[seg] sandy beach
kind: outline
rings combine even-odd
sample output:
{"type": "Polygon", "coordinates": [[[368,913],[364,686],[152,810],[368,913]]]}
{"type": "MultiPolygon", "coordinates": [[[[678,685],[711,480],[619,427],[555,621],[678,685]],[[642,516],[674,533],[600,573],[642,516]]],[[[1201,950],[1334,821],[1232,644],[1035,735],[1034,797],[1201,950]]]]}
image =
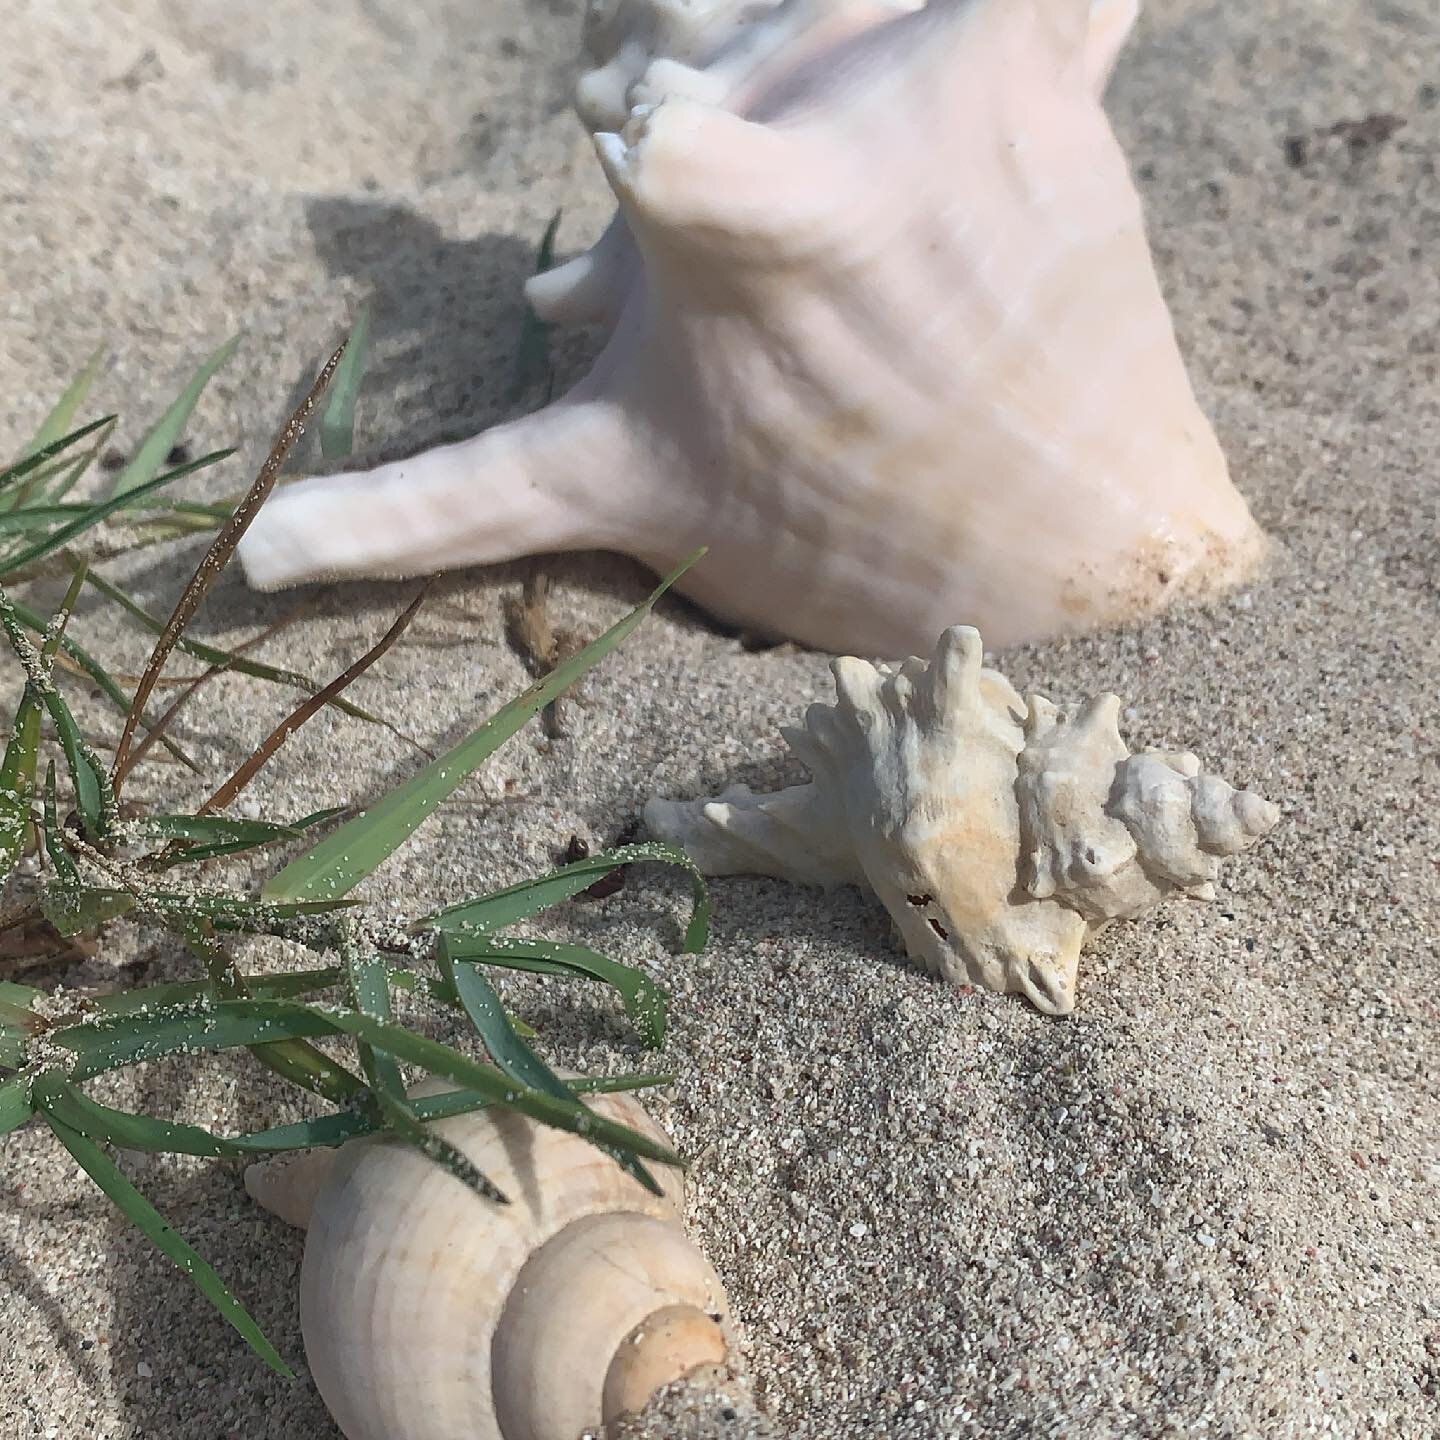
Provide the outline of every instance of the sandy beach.
{"type": "MultiPolygon", "coordinates": [[[[678,953],[689,890],[667,872],[638,868],[613,898],[560,908],[531,927],[646,967],[673,997],[664,1051],[648,1053],[608,993],[526,978],[500,982],[552,1062],[596,1075],[664,1065],[677,1079],[649,1103],[691,1162],[688,1224],[730,1293],[758,1406],[792,1440],[1435,1435],[1440,1404],[1440,721],[1440,21],[1430,0],[1149,1],[1107,103],[1144,195],[1157,264],[1198,393],[1274,554],[1245,590],[1119,631],[998,653],[1011,680],[1062,701],[1115,690],[1131,745],[1183,748],[1282,806],[1274,834],[1225,868],[1215,904],[1174,904],[1102,935],[1084,956],[1075,1016],[1050,1020],[1015,998],[951,989],[906,965],[874,900],[742,878],[714,882],[714,939],[701,957],[678,953]]],[[[207,352],[243,330],[187,431],[192,453],[237,444],[239,455],[189,485],[194,497],[238,492],[362,301],[374,305],[373,356],[356,431],[365,458],[397,456],[504,418],[533,252],[557,208],[563,255],[588,245],[609,217],[609,196],[570,104],[582,0],[272,0],[267,4],[8,0],[0,9],[0,457],[19,449],[95,345],[109,345],[90,409],[122,413],[114,445],[124,455],[207,352]]],[[[339,1440],[304,1368],[295,1285],[303,1239],[252,1205],[234,1163],[126,1156],[126,1171],[226,1278],[300,1376],[278,1380],[34,1124],[0,1143],[0,1440],[339,1440]]],[[[550,868],[575,834],[597,849],[621,835],[647,799],[798,780],[776,730],[832,691],[825,654],[753,649],[670,598],[581,688],[558,740],[528,726],[367,885],[375,905],[407,916],[550,868]]],[[[433,750],[452,742],[531,680],[505,631],[525,563],[447,576],[402,642],[351,693],[433,750]]],[[[252,793],[277,818],[374,796],[420,763],[412,744],[330,711],[301,732],[252,793]]],[[[95,1089],[110,1103],[233,1130],[294,1118],[292,1094],[246,1058],[157,1062],[95,1089]]],[[[378,638],[414,584],[338,585],[262,655],[327,678],[378,638]]],[[[177,734],[220,779],[288,709],[288,692],[233,675],[214,682],[177,734]]],[[[651,578],[630,560],[583,554],[553,561],[555,623],[588,638],[640,600],[651,578]]],[[[40,969],[30,983],[81,986],[190,977],[190,961],[150,933],[117,922],[92,961],[40,969]]],[[[207,602],[196,632],[230,646],[284,615],[298,597],[251,593],[236,570],[207,602]]],[[[200,553],[198,542],[149,549],[100,567],[152,608],[168,611],[200,553]]],[[[117,673],[135,674],[148,646],[109,606],[86,599],[73,628],[117,673]]],[[[131,797],[175,809],[204,797],[200,780],[158,763],[138,770],[131,797]]],[[[560,383],[582,375],[598,344],[582,331],[558,339],[560,383]]],[[[74,685],[78,708],[105,739],[116,721],[74,685]]],[[[6,661],[5,713],[19,695],[19,667],[6,661]]]]}

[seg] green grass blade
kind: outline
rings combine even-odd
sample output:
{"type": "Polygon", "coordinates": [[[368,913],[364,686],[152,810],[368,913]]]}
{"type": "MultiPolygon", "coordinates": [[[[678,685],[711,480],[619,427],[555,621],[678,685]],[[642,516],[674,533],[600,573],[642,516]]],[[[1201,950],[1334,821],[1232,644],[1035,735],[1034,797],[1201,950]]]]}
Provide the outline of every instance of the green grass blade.
{"type": "Polygon", "coordinates": [[[82,369],[71,382],[44,421],[39,431],[22,453],[22,458],[27,458],[49,446],[65,434],[79,408],[87,396],[105,355],[105,347],[103,343],[95,349],[82,369]]]}
{"type": "Polygon", "coordinates": [[[0,1084],[0,1137],[9,1134],[28,1121],[35,1109],[31,1094],[31,1076],[16,1076],[0,1084]]]}
{"type": "Polygon", "coordinates": [[[463,741],[284,868],[261,889],[268,899],[343,897],[396,851],[441,801],[450,795],[498,748],[554,698],[607,655],[637,627],[669,587],[694,563],[698,553],[667,577],[642,604],[604,634],[501,709],[463,741]]]}
{"type": "MultiPolygon", "coordinates": [[[[520,1084],[573,1103],[575,1096],[569,1085],[554,1073],[515,1031],[494,988],[474,963],[455,963],[443,934],[437,946],[437,958],[443,973],[454,987],[464,1009],[497,1067],[520,1084]]],[[[664,1193],[640,1161],[621,1151],[602,1145],[604,1151],[645,1188],[657,1196],[664,1193]]]]}
{"type": "Polygon", "coordinates": [[[11,465],[0,469],[0,491],[6,490],[34,472],[46,465],[49,461],[103,426],[113,423],[116,417],[108,414],[44,446],[11,465]]]}
{"type": "Polygon", "coordinates": [[[63,501],[89,470],[105,448],[115,427],[112,420],[111,425],[99,432],[93,444],[77,458],[39,473],[16,493],[16,505],[30,508],[34,503],[55,504],[63,501]]]}
{"type": "Polygon", "coordinates": [[[479,963],[534,973],[569,975],[598,980],[611,986],[621,995],[627,1014],[640,1031],[644,1042],[651,1047],[662,1044],[667,1022],[665,992],[643,972],[610,959],[584,946],[541,940],[525,940],[494,936],[447,936],[442,932],[442,943],[457,962],[479,963]]]}
{"type": "Polygon", "coordinates": [[[25,671],[29,683],[48,711],[60,739],[75,790],[77,805],[85,821],[87,833],[93,836],[103,835],[112,827],[115,817],[115,799],[104,771],[79,729],[52,679],[48,657],[60,642],[68,610],[61,613],[55,633],[47,635],[44,655],[36,651],[23,629],[18,615],[7,594],[0,588],[0,623],[13,650],[25,671]]]}
{"type": "Polygon", "coordinates": [[[51,840],[49,777],[47,775],[46,826],[46,845],[62,883],[48,888],[42,894],[40,902],[45,917],[59,934],[66,937],[92,932],[110,921],[134,911],[138,902],[134,895],[122,890],[97,890],[80,887],[78,871],[56,836],[51,840]],[[57,853],[64,859],[57,863],[57,853]]]}
{"type": "Polygon", "coordinates": [[[322,1008],[337,1029],[389,1051],[393,1055],[457,1085],[490,1094],[492,1098],[536,1120],[596,1142],[606,1142],[626,1152],[670,1164],[682,1163],[672,1150],[572,1102],[519,1085],[494,1067],[481,1064],[438,1042],[356,1013],[322,1008]]]}
{"type": "MultiPolygon", "coordinates": [[[[154,985],[92,997],[90,1003],[98,1010],[108,1015],[143,1014],[181,1007],[193,1007],[203,1002],[210,990],[209,981],[190,981],[154,985]]],[[[329,966],[296,972],[245,977],[245,989],[251,998],[287,999],[296,998],[336,986],[347,978],[342,966],[329,966]]]]}
{"type": "MultiPolygon", "coordinates": [[[[280,839],[295,837],[346,812],[351,807],[339,806],[321,810],[285,826],[279,825],[269,826],[275,833],[267,838],[251,840],[236,840],[206,844],[196,844],[167,858],[164,863],[166,869],[176,865],[199,863],[220,857],[243,853],[275,842],[280,839]]],[[[233,822],[237,823],[256,824],[261,822],[233,822]]],[[[198,817],[203,820],[211,817],[198,817]]]]}
{"type": "Polygon", "coordinates": [[[47,766],[44,796],[42,832],[46,853],[62,886],[79,886],[79,872],[63,842],[58,815],[57,791],[54,765],[51,761],[47,766]]]}
{"type": "Polygon", "coordinates": [[[70,897],[81,915],[90,906],[98,914],[126,899],[152,913],[163,922],[181,930],[203,919],[212,923],[219,929],[239,930],[251,933],[271,933],[286,921],[327,915],[356,902],[270,902],[218,892],[147,891],[142,897],[120,889],[80,885],[77,878],[70,897]]]}
{"type": "Polygon", "coordinates": [[[514,1032],[498,995],[484,975],[471,963],[456,963],[443,936],[437,947],[437,956],[442,972],[454,987],[464,1010],[474,1026],[492,1060],[505,1073],[522,1084],[567,1100],[574,1098],[569,1089],[514,1032]]]}
{"type": "Polygon", "coordinates": [[[43,1028],[44,1022],[31,1008],[36,1000],[43,998],[44,992],[12,982],[0,981],[0,1069],[19,1069],[25,1062],[26,1051],[31,1038],[43,1028]]]}
{"type": "Polygon", "coordinates": [[[693,899],[692,914],[685,933],[684,953],[699,953],[707,942],[711,908],[707,883],[692,860],[679,848],[660,842],[644,842],[597,854],[544,875],[444,909],[418,924],[432,925],[453,933],[492,931],[517,922],[585,891],[598,879],[620,867],[640,861],[655,861],[684,868],[690,877],[693,899]]]}
{"type": "Polygon", "coordinates": [[[91,507],[82,503],[31,506],[9,513],[0,514],[0,536],[27,533],[67,521],[87,512],[91,507]]]}
{"type": "Polygon", "coordinates": [[[27,683],[23,689],[9,741],[0,764],[0,883],[9,876],[23,854],[30,836],[32,815],[31,807],[35,789],[42,705],[32,686],[27,683]]]}
{"type": "Polygon", "coordinates": [[[60,1083],[47,1086],[43,1105],[44,1111],[91,1141],[147,1153],[178,1153],[212,1158],[249,1156],[257,1153],[255,1147],[216,1136],[204,1128],[122,1111],[95,1102],[75,1086],[60,1083]]]}
{"type": "MultiPolygon", "coordinates": [[[[554,377],[549,350],[549,338],[553,327],[540,319],[531,306],[527,305],[517,348],[509,398],[512,403],[521,399],[533,383],[543,376],[547,381],[546,402],[551,398],[554,377]]],[[[537,252],[535,273],[543,273],[553,267],[556,236],[563,213],[557,210],[548,224],[537,252]]]]}
{"type": "MultiPolygon", "coordinates": [[[[101,690],[123,713],[128,712],[130,701],[118,684],[99,663],[67,635],[61,639],[61,649],[90,676],[101,690]]],[[[17,617],[26,628],[38,634],[44,635],[47,627],[43,617],[12,597],[11,603],[17,617]]]]}
{"type": "MultiPolygon", "coordinates": [[[[360,1012],[387,1023],[392,1015],[388,971],[380,955],[360,952],[348,927],[342,920],[339,926],[339,952],[345,964],[353,1003],[360,1012]]],[[[362,1072],[377,1101],[403,1134],[410,1138],[418,1125],[406,1106],[405,1089],[398,1065],[392,1056],[361,1041],[357,1048],[362,1072]]]]}
{"type": "Polygon", "coordinates": [[[0,980],[0,1003],[18,1006],[23,1009],[27,1009],[46,993],[40,989],[10,981],[0,980]]]}
{"type": "Polygon", "coordinates": [[[277,823],[217,816],[160,815],[145,818],[136,828],[136,837],[141,840],[184,840],[211,845],[241,843],[250,848],[284,838],[298,838],[301,833],[299,828],[277,823]]]}
{"type": "Polygon", "coordinates": [[[237,335],[217,349],[200,367],[181,393],[143,440],[130,461],[119,474],[111,491],[112,497],[130,496],[144,489],[154,478],[177,443],[181,433],[204,389],[213,375],[232,356],[242,337],[237,335]]]}
{"type": "MultiPolygon", "coordinates": [[[[92,528],[129,503],[129,496],[120,495],[87,507],[84,512],[19,552],[5,557],[4,570],[7,575],[22,570],[67,544],[78,535],[92,528]]],[[[211,453],[150,480],[129,494],[135,496],[147,494],[201,468],[233,454],[234,450],[224,450],[211,453]]]]}
{"type": "MultiPolygon", "coordinates": [[[[346,1111],[275,1127],[237,1138],[236,1142],[268,1153],[304,1148],[337,1146],[350,1139],[375,1133],[382,1127],[378,1121],[352,1111],[346,1111]]],[[[495,1103],[491,1097],[470,1089],[458,1089],[436,1095],[412,1098],[408,1103],[416,1118],[425,1123],[489,1107],[495,1103]]],[[[660,1074],[639,1074],[595,1079],[578,1079],[569,1083],[576,1094],[625,1092],[674,1082],[672,1076],[660,1074]]]]}
{"type": "Polygon", "coordinates": [[[251,1046],[291,1038],[309,1038],[336,1033],[347,1034],[463,1088],[475,1090],[538,1121],[661,1163],[682,1163],[670,1148],[578,1105],[518,1085],[496,1068],[476,1061],[443,1044],[342,1007],[254,999],[227,1001],[155,1015],[140,1014],[99,1019],[49,1032],[49,1039],[78,1056],[70,1078],[77,1082],[124,1065],[178,1051],[199,1052],[251,1046]]]}
{"type": "Polygon", "coordinates": [[[78,1082],[136,1062],[178,1052],[207,1052],[263,1045],[286,1039],[308,1039],[335,1033],[335,1026],[322,1016],[292,1002],[250,1001],[203,1003],[176,1008],[157,1014],[136,1013],[115,1018],[104,1017],[51,1032],[50,1039],[78,1056],[70,1077],[78,1082]]]}
{"type": "Polygon", "coordinates": [[[367,305],[357,314],[344,356],[336,370],[319,426],[319,440],[322,457],[332,462],[347,457],[353,449],[354,417],[356,404],[367,357],[371,316],[367,305]]]}
{"type": "MultiPolygon", "coordinates": [[[[108,1198],[169,1259],[181,1270],[272,1370],[288,1379],[294,1375],[245,1309],[224,1284],[212,1267],[175,1231],[134,1186],[102,1148],[48,1113],[46,1122],[66,1149],[108,1198]]],[[[37,1077],[37,1087],[45,1077],[37,1077]]]]}

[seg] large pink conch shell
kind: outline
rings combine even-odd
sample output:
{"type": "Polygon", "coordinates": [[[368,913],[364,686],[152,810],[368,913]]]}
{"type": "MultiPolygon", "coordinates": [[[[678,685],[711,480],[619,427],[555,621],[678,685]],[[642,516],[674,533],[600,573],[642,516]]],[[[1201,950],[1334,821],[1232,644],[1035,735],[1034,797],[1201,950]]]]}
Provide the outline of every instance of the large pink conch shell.
{"type": "Polygon", "coordinates": [[[620,549],[662,569],[701,544],[711,551],[681,584],[716,615],[747,628],[858,654],[909,653],[956,621],[979,626],[996,646],[1121,621],[1237,580],[1255,564],[1264,544],[1189,385],[1147,245],[1139,198],[1098,96],[1135,13],[1134,0],[935,0],[921,8],[878,0],[788,0],[749,23],[699,69],[660,55],[626,93],[633,106],[621,133],[597,133],[594,143],[622,213],[593,252],[532,286],[536,307],[551,317],[614,318],[615,331],[589,376],[547,410],[407,461],[291,486],[271,499],[240,548],[251,583],[270,589],[323,576],[403,575],[579,547],[620,549]]]}

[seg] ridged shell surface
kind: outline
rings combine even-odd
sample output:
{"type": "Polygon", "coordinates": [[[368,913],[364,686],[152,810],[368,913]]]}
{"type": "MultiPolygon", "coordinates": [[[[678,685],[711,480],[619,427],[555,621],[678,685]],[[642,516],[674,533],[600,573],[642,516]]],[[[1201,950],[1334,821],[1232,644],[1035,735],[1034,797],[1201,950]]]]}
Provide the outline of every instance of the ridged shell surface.
{"type": "MultiPolygon", "coordinates": [[[[485,1202],[421,1153],[390,1140],[351,1142],[339,1152],[311,1209],[301,1284],[301,1318],[311,1374],[347,1440],[569,1440],[600,1417],[611,1344],[628,1333],[634,1321],[616,1317],[616,1305],[636,1307],[637,1319],[679,1303],[724,1317],[728,1311],[718,1279],[703,1258],[685,1245],[675,1208],[680,1196],[677,1172],[654,1167],[668,1194],[657,1199],[587,1142],[504,1110],[437,1121],[435,1131],[459,1147],[509,1198],[508,1206],[485,1202]],[[548,1339],[553,1354],[536,1357],[522,1338],[537,1328],[523,1318],[507,1353],[502,1333],[529,1287],[553,1285],[558,1272],[591,1276],[567,1298],[561,1283],[559,1310],[540,1296],[541,1325],[571,1332],[573,1354],[548,1339]],[[596,1314],[619,1334],[595,1336],[586,1324],[596,1314]],[[548,1280],[531,1264],[539,1253],[551,1257],[548,1280]],[[609,1283],[594,1284],[597,1247],[609,1283]],[[518,1379],[522,1394],[506,1393],[507,1374],[518,1379]],[[540,1382],[549,1395],[523,1393],[540,1382]]],[[[629,1096],[604,1096],[588,1100],[596,1111],[662,1141],[664,1137],[629,1096]]]]}
{"type": "Polygon", "coordinates": [[[702,544],[710,551],[681,584],[700,603],[735,625],[857,655],[907,654],[956,621],[979,626],[997,646],[1132,619],[1184,594],[1205,595],[1248,574],[1264,544],[1188,380],[1149,250],[1141,203],[1098,94],[1136,10],[1128,0],[938,0],[918,9],[877,0],[786,0],[737,34],[700,69],[660,55],[630,87],[624,126],[595,134],[596,149],[621,211],[595,251],[531,285],[532,301],[549,318],[613,320],[613,335],[589,376],[554,406],[465,442],[369,472],[313,480],[278,492],[257,518],[239,552],[252,582],[267,588],[330,575],[399,575],[561,549],[618,548],[664,570],[702,544]]]}
{"type": "Polygon", "coordinates": [[[944,632],[930,660],[876,665],[849,656],[833,662],[837,703],[810,705],[802,727],[781,732],[814,780],[767,796],[737,786],[714,801],[651,801],[644,814],[652,833],[681,846],[709,874],[756,873],[825,886],[854,881],[874,891],[889,911],[911,957],[951,982],[1024,993],[1043,1012],[1065,1015],[1075,1006],[1079,954],[1086,939],[1114,919],[1135,917],[1172,894],[1209,900],[1221,860],[1254,842],[1279,821],[1277,806],[1206,773],[1189,752],[1131,752],[1118,731],[1119,699],[1103,693],[1068,713],[1037,694],[1022,699],[1001,674],[983,667],[981,636],[965,626],[944,632]]]}

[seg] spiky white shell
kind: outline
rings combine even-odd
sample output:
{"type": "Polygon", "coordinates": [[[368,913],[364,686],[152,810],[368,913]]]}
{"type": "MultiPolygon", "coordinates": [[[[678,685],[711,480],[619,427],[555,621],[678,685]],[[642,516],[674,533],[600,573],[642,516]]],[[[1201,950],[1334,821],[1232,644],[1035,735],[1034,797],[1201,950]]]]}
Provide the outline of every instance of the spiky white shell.
{"type": "Polygon", "coordinates": [[[251,582],[266,588],[332,575],[397,575],[561,549],[614,547],[664,570],[702,544],[710,550],[681,586],[716,615],[748,628],[855,654],[905,654],[960,618],[1000,645],[1132,618],[1183,594],[1207,594],[1249,572],[1264,545],[1189,384],[1148,248],[1139,197],[1097,94],[1135,13],[1133,0],[932,0],[920,10],[883,0],[783,0],[697,69],[661,55],[628,88],[625,124],[594,139],[621,214],[593,251],[530,286],[532,301],[549,318],[614,320],[614,333],[588,378],[549,409],[407,462],[290,487],[271,498],[240,547],[251,582]]]}
{"type": "MultiPolygon", "coordinates": [[[[391,1140],[361,1139],[287,1167],[270,1161],[246,1172],[250,1194],[285,1218],[309,1225],[301,1277],[301,1320],[309,1369],[346,1440],[573,1440],[585,1429],[643,1403],[653,1389],[697,1366],[726,1360],[729,1310],[718,1276],[680,1228],[678,1172],[656,1169],[666,1195],[655,1197],[588,1142],[493,1108],[434,1122],[434,1131],[455,1145],[510,1199],[503,1207],[483,1200],[420,1152],[391,1140]]],[[[590,1097],[594,1110],[661,1141],[666,1139],[633,1096],[590,1097]]]]}
{"type": "Polygon", "coordinates": [[[889,910],[911,956],[952,982],[1021,992],[1047,1013],[1066,1014],[1074,1007],[1079,954],[1086,938],[1112,919],[1136,916],[1172,893],[1210,899],[1220,861],[1268,831],[1278,821],[1278,808],[1251,792],[1237,792],[1187,754],[1131,753],[1118,732],[1119,699],[1102,694],[1069,715],[1038,694],[1022,699],[1002,676],[983,667],[980,635],[966,626],[945,631],[931,659],[876,666],[850,656],[833,662],[837,702],[808,708],[802,728],[782,732],[814,780],[768,796],[736,787],[714,802],[651,801],[644,814],[652,832],[685,848],[708,873],[757,873],[824,885],[855,881],[873,890],[889,910]]]}

